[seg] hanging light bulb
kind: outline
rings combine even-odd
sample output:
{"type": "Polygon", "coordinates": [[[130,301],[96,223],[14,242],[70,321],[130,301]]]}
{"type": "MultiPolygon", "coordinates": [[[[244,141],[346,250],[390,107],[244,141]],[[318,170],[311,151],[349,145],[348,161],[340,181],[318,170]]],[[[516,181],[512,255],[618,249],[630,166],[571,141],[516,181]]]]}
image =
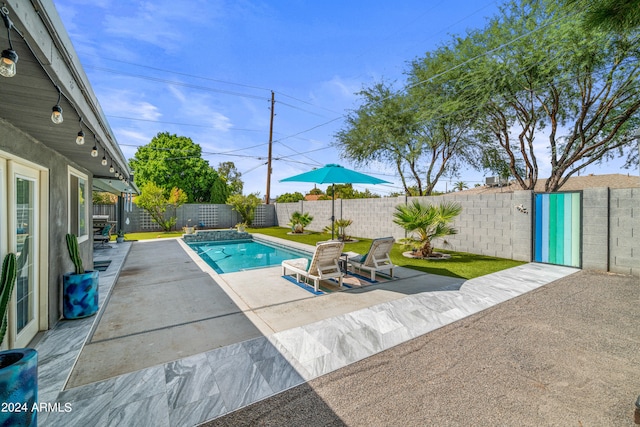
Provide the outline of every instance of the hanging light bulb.
{"type": "Polygon", "coordinates": [[[58,92],[58,99],[56,103],[57,104],[52,107],[52,110],[51,119],[54,124],[60,124],[63,122],[63,118],[62,113],[63,111],[59,104],[60,104],[61,96],[61,91],[60,89],[57,85],[56,88],[58,92]]]}
{"type": "Polygon", "coordinates": [[[93,149],[92,147],[91,156],[93,157],[97,157],[98,155],[98,151],[97,146],[94,145],[93,149]]]}
{"type": "Polygon", "coordinates": [[[0,75],[7,77],[13,77],[16,73],[16,64],[18,61],[18,56],[16,52],[11,49],[7,49],[2,51],[1,55],[0,64],[0,75]]]}
{"type": "Polygon", "coordinates": [[[85,143],[85,139],[84,137],[85,135],[83,131],[81,130],[77,133],[76,144],[81,145],[82,145],[85,143]]]}
{"type": "Polygon", "coordinates": [[[61,124],[63,121],[62,111],[63,111],[60,105],[56,104],[52,109],[51,119],[54,124],[61,124]]]}
{"type": "Polygon", "coordinates": [[[8,11],[4,6],[0,12],[2,15],[3,20],[7,29],[8,38],[9,44],[9,49],[3,50],[0,56],[0,75],[7,77],[13,77],[16,73],[16,64],[18,61],[18,55],[13,49],[11,41],[11,29],[13,25],[12,21],[8,18],[8,11]]]}
{"type": "Polygon", "coordinates": [[[109,168],[109,172],[112,173],[114,173],[115,170],[112,164],[111,164],[109,168]]]}
{"type": "Polygon", "coordinates": [[[104,167],[105,166],[109,163],[108,162],[106,158],[106,156],[103,156],[101,163],[104,167]]]}

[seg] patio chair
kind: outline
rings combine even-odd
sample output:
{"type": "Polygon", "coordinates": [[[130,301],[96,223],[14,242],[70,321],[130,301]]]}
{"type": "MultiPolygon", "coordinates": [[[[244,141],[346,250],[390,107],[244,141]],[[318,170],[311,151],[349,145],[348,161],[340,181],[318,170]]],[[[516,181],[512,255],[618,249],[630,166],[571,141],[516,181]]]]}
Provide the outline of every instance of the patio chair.
{"type": "Polygon", "coordinates": [[[389,274],[393,279],[393,270],[396,266],[392,262],[389,255],[394,243],[394,237],[386,237],[382,238],[374,239],[371,244],[369,250],[366,254],[354,256],[348,258],[348,263],[360,271],[365,270],[370,272],[371,281],[375,281],[376,272],[385,271],[389,270],[389,274]]]}
{"type": "Polygon", "coordinates": [[[94,243],[96,242],[100,242],[100,247],[109,246],[106,244],[110,241],[111,237],[111,230],[112,226],[108,223],[100,232],[93,235],[94,243]]]}
{"type": "Polygon", "coordinates": [[[314,290],[318,293],[319,285],[319,281],[332,278],[337,279],[341,288],[344,274],[339,267],[339,260],[344,246],[343,242],[332,241],[318,244],[312,258],[309,262],[306,258],[301,258],[282,261],[282,274],[286,275],[288,271],[296,274],[296,280],[300,282],[300,276],[313,280],[314,284],[314,290]]]}

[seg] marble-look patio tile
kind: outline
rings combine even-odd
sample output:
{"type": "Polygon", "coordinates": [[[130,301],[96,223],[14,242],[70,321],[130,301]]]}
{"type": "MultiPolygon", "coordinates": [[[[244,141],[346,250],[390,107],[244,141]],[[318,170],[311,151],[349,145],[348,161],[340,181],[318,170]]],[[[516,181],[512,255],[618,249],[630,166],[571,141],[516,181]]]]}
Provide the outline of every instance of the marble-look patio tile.
{"type": "Polygon", "coordinates": [[[385,308],[385,304],[351,312],[347,316],[354,322],[359,324],[368,326],[377,331],[383,335],[397,329],[403,328],[405,326],[394,320],[389,314],[385,308]]]}
{"type": "Polygon", "coordinates": [[[210,365],[205,354],[203,353],[189,357],[165,364],[164,369],[168,404],[171,409],[188,404],[219,393],[219,389],[217,385],[210,365]]]}
{"type": "Polygon", "coordinates": [[[292,364],[281,355],[277,354],[270,358],[262,359],[255,362],[255,365],[270,387],[276,393],[301,384],[305,381],[292,364]]]}
{"type": "MultiPolygon", "coordinates": [[[[344,347],[344,343],[341,343],[342,338],[355,329],[361,328],[360,324],[351,321],[351,318],[345,315],[341,315],[336,317],[306,325],[302,327],[310,336],[331,353],[335,352],[337,346],[344,347]]],[[[329,353],[321,352],[317,356],[322,356],[329,353]]]]}
{"type": "Polygon", "coordinates": [[[303,364],[307,370],[311,373],[313,379],[344,367],[347,366],[348,363],[343,360],[339,358],[334,354],[328,354],[326,355],[320,356],[311,360],[306,360],[303,364]]]}
{"type": "Polygon", "coordinates": [[[92,323],[86,319],[79,319],[80,325],[73,325],[67,322],[52,330],[48,331],[35,348],[39,355],[54,355],[67,353],[70,351],[79,351],[82,347],[91,328],[92,323]]]}
{"type": "Polygon", "coordinates": [[[304,328],[299,327],[276,333],[278,340],[288,351],[291,355],[303,364],[307,361],[330,353],[330,350],[324,346],[317,340],[307,332],[304,328]]]}
{"type": "Polygon", "coordinates": [[[68,389],[61,392],[58,396],[58,402],[70,402],[93,398],[104,394],[111,393],[112,395],[115,382],[115,378],[111,378],[106,380],[68,389]]]}
{"type": "MultiPolygon", "coordinates": [[[[169,410],[165,394],[161,393],[143,399],[133,400],[112,409],[109,415],[108,426],[113,427],[129,426],[144,427],[169,427],[169,410]]],[[[88,425],[86,424],[76,424],[79,425],[88,425]]]]}
{"type": "Polygon", "coordinates": [[[205,398],[170,410],[169,415],[170,427],[188,427],[197,425],[204,422],[221,416],[228,412],[224,405],[224,402],[220,394],[214,394],[205,398]]]}
{"type": "Polygon", "coordinates": [[[267,337],[260,337],[252,339],[243,342],[242,344],[246,352],[250,355],[254,362],[258,362],[258,361],[272,358],[280,354],[277,348],[271,343],[267,337]]]}
{"type": "Polygon", "coordinates": [[[302,365],[297,358],[292,355],[284,344],[280,340],[276,333],[275,334],[267,337],[268,340],[279,353],[295,370],[304,380],[308,380],[312,378],[312,376],[302,365]]]}
{"type": "Polygon", "coordinates": [[[246,349],[244,348],[243,343],[235,343],[230,345],[211,350],[205,353],[205,354],[210,364],[218,360],[223,360],[233,356],[237,354],[241,354],[246,353],[246,349]]]}
{"type": "Polygon", "coordinates": [[[46,425],[39,420],[39,425],[45,425],[49,427],[85,426],[89,425],[97,427],[107,426],[108,424],[112,397],[112,393],[108,392],[93,396],[86,396],[82,399],[67,400],[66,398],[59,400],[62,409],[67,402],[70,406],[70,412],[57,412],[49,413],[46,419],[46,425]]]}
{"type": "MultiPolygon", "coordinates": [[[[123,405],[128,405],[132,402],[145,399],[160,394],[166,396],[165,374],[163,365],[153,367],[122,375],[115,378],[113,389],[113,398],[112,407],[116,408],[123,405]]],[[[166,404],[166,397],[164,397],[166,404]]]]}
{"type": "Polygon", "coordinates": [[[38,384],[40,400],[46,395],[47,401],[52,401],[63,388],[66,380],[79,352],[73,351],[65,354],[49,355],[42,355],[38,352],[38,384]]]}
{"type": "Polygon", "coordinates": [[[273,394],[272,390],[253,362],[248,353],[235,353],[232,357],[224,359],[209,360],[226,407],[230,411],[262,399],[273,394]]]}

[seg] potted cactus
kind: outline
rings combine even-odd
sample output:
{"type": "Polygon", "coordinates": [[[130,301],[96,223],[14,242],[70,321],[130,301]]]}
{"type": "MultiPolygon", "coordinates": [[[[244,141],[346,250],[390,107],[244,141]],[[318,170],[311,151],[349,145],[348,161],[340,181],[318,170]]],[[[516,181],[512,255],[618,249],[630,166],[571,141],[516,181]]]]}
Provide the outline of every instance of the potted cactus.
{"type": "Polygon", "coordinates": [[[83,265],[78,246],[77,237],[73,234],[67,234],[66,237],[67,248],[71,259],[75,267],[75,271],[63,274],[63,315],[65,319],[75,319],[87,317],[96,313],[98,309],[98,291],[99,273],[97,270],[93,271],[85,271],[83,265]]]}
{"type": "MultiPolygon", "coordinates": [[[[21,426],[37,426],[37,372],[37,351],[30,348],[19,348],[0,352],[0,399],[3,403],[14,405],[12,410],[0,411],[0,425],[21,426]]],[[[0,282],[0,345],[2,345],[7,328],[7,311],[17,274],[17,263],[15,254],[8,252],[3,261],[0,282]]]]}

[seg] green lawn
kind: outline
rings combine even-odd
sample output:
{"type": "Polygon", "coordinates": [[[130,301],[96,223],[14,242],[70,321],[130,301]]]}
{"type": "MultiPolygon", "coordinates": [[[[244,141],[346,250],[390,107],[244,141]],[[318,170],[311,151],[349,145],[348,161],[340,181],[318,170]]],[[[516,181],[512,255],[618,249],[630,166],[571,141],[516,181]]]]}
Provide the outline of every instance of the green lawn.
{"type": "MultiPolygon", "coordinates": [[[[166,232],[158,231],[151,232],[147,232],[125,233],[125,240],[129,241],[142,240],[150,240],[160,238],[182,237],[183,233],[181,230],[179,231],[166,232]]],[[[112,235],[111,241],[116,241],[116,235],[112,235]]]]}
{"type": "MultiPolygon", "coordinates": [[[[451,254],[451,258],[446,260],[423,260],[407,258],[401,255],[405,250],[401,244],[395,244],[391,254],[391,258],[395,265],[439,275],[469,279],[524,264],[524,262],[454,251],[438,249],[438,251],[451,254]]],[[[250,228],[246,230],[250,233],[258,233],[316,246],[317,242],[331,239],[330,234],[317,232],[301,235],[289,235],[290,228],[276,227],[250,228]]],[[[179,237],[183,234],[181,230],[173,232],[155,232],[129,233],[125,235],[126,240],[144,240],[173,237],[179,237]]],[[[371,243],[371,239],[358,238],[359,242],[345,243],[345,251],[351,251],[359,253],[366,253],[371,243]]]]}
{"type": "MultiPolygon", "coordinates": [[[[405,250],[401,244],[395,244],[391,254],[391,259],[395,265],[434,274],[469,279],[524,264],[524,262],[467,253],[438,249],[438,251],[450,254],[452,258],[445,260],[424,260],[407,258],[402,255],[405,250]]],[[[290,228],[274,227],[267,228],[255,228],[247,229],[248,232],[258,233],[313,245],[320,241],[328,240],[332,237],[326,233],[313,232],[303,235],[289,235],[290,228]]],[[[351,251],[359,253],[367,253],[372,240],[359,238],[357,242],[345,244],[345,251],[351,251]]]]}

